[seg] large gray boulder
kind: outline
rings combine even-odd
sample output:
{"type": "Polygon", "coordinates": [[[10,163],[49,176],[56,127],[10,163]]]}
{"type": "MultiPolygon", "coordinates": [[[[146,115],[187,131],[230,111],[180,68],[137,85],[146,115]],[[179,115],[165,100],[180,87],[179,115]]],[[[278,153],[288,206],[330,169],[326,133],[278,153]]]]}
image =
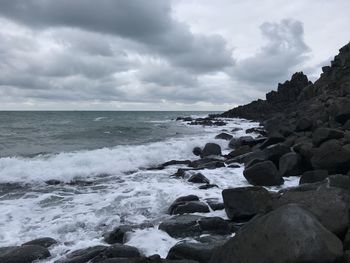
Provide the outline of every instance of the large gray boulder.
{"type": "Polygon", "coordinates": [[[222,191],[223,199],[227,216],[232,220],[246,220],[251,218],[259,213],[264,213],[270,208],[271,204],[271,197],[268,191],[262,187],[254,186],[252,187],[242,187],[230,189],[226,189],[222,191]]]}
{"type": "Polygon", "coordinates": [[[282,178],[273,162],[269,161],[265,161],[263,162],[259,162],[249,167],[244,170],[244,176],[250,184],[258,186],[269,186],[282,185],[284,182],[283,178],[282,178]]]}
{"type": "Polygon", "coordinates": [[[326,229],[309,211],[295,204],[291,204],[282,207],[263,216],[254,219],[239,230],[233,238],[215,252],[212,256],[210,263],[291,263],[331,263],[341,259],[343,252],[342,242],[333,234],[326,229]]]}
{"type": "Polygon", "coordinates": [[[221,149],[220,145],[213,143],[207,143],[203,149],[201,155],[201,157],[205,157],[213,155],[221,155],[221,149]]]}
{"type": "Polygon", "coordinates": [[[347,173],[350,169],[350,151],[347,146],[343,146],[341,142],[335,139],[324,142],[319,148],[315,149],[314,153],[311,159],[311,162],[314,169],[323,169],[327,170],[332,173],[347,173]]]}
{"type": "Polygon", "coordinates": [[[332,187],[319,187],[311,190],[299,188],[295,189],[296,190],[285,191],[280,197],[275,199],[273,204],[274,208],[280,207],[287,204],[296,203],[302,205],[306,208],[330,231],[340,236],[344,234],[349,225],[349,212],[350,196],[348,192],[343,189],[332,187]]]}
{"type": "Polygon", "coordinates": [[[0,262],[3,263],[31,263],[34,261],[44,259],[50,257],[50,253],[47,248],[37,245],[24,245],[26,246],[16,247],[9,247],[0,249],[0,262]]]}
{"type": "Polygon", "coordinates": [[[313,133],[312,140],[314,145],[317,146],[321,145],[324,142],[332,139],[336,139],[343,138],[344,136],[344,132],[340,130],[327,128],[317,128],[313,133]]]}
{"type": "Polygon", "coordinates": [[[280,159],[279,162],[279,169],[281,176],[286,177],[293,176],[297,176],[301,174],[303,170],[301,159],[301,157],[298,153],[292,152],[284,154],[280,159]]]}

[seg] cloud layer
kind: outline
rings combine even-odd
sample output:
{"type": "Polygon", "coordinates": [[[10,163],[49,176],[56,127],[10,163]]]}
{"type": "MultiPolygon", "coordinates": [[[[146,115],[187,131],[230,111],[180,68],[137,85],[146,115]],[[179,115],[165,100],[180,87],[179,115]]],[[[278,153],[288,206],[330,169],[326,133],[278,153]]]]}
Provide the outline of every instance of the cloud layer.
{"type": "Polygon", "coordinates": [[[296,70],[300,70],[309,57],[311,49],[305,42],[303,23],[297,20],[285,19],[260,23],[260,33],[264,40],[256,52],[242,58],[233,47],[234,43],[219,32],[193,30],[191,23],[179,19],[174,10],[174,2],[161,0],[144,1],[140,0],[62,0],[58,1],[42,0],[0,0],[0,102],[3,109],[21,108],[46,109],[70,109],[74,108],[103,109],[223,109],[235,104],[244,103],[275,87],[277,81],[283,81],[296,70]]]}

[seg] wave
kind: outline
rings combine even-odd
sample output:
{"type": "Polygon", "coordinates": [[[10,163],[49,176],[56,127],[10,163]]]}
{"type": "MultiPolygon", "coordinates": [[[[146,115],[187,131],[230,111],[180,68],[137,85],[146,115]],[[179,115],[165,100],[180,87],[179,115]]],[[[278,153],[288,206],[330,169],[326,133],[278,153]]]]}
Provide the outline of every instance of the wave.
{"type": "Polygon", "coordinates": [[[102,117],[97,117],[93,120],[96,121],[100,121],[108,118],[109,117],[105,117],[101,116],[102,117]]]}
{"type": "Polygon", "coordinates": [[[66,153],[60,153],[55,155],[45,156],[37,156],[33,158],[10,157],[0,158],[0,183],[25,183],[44,182],[50,180],[58,180],[64,182],[69,182],[73,180],[94,177],[104,174],[118,174],[143,167],[147,167],[165,162],[174,159],[186,159],[193,158],[192,149],[196,146],[204,144],[208,140],[207,136],[189,138],[171,139],[166,141],[134,146],[119,146],[112,148],[104,148],[95,150],[66,153]]]}

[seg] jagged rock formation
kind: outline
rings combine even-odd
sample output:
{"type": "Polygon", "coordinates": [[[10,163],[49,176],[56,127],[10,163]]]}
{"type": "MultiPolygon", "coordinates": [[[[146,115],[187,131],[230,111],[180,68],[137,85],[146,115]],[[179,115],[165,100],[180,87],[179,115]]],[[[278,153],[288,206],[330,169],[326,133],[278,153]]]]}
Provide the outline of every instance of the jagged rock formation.
{"type": "Polygon", "coordinates": [[[292,125],[297,125],[296,121],[302,117],[306,117],[311,120],[313,127],[319,127],[323,126],[332,127],[338,127],[345,124],[348,120],[350,116],[350,42],[339,50],[340,52],[331,63],[331,66],[326,66],[322,68],[323,72],[318,80],[313,85],[302,72],[295,73],[290,80],[278,85],[277,91],[272,91],[266,95],[266,100],[257,100],[245,105],[230,110],[220,115],[222,117],[237,117],[262,121],[274,117],[278,117],[288,119],[292,125]]]}

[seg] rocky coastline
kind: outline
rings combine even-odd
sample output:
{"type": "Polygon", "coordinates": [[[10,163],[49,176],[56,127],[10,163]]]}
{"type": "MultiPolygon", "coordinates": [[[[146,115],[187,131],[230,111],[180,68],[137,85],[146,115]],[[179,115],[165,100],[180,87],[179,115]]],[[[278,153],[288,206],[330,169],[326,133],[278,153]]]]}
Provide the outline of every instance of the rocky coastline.
{"type": "MultiPolygon", "coordinates": [[[[136,230],[155,226],[146,224],[138,225],[122,225],[103,235],[106,245],[90,247],[76,251],[68,251],[65,257],[55,263],[147,263],[171,262],[176,263],[223,263],[260,262],[265,263],[312,262],[350,262],[350,57],[350,43],[342,48],[329,67],[322,67],[323,72],[318,80],[313,84],[302,72],[295,73],[290,80],[278,85],[278,90],[266,94],[266,100],[258,100],[246,105],[235,108],[219,115],[196,119],[188,117],[179,117],[177,121],[183,121],[191,125],[218,126],[225,126],[225,118],[242,118],[261,122],[260,126],[245,131],[250,135],[237,138],[232,135],[235,131],[224,131],[216,136],[216,139],[226,140],[232,151],[224,155],[220,146],[212,142],[193,148],[193,154],[199,158],[195,160],[173,160],[149,169],[161,170],[170,165],[182,165],[173,176],[183,178],[204,190],[217,186],[200,172],[204,169],[215,169],[225,167],[229,169],[244,165],[244,177],[252,186],[227,189],[222,190],[223,203],[212,200],[201,200],[197,195],[179,196],[169,207],[168,214],[173,216],[161,222],[158,228],[174,238],[191,238],[197,241],[182,241],[173,246],[164,260],[158,255],[146,257],[141,254],[138,249],[124,244],[127,234],[136,230]],[[277,192],[268,191],[265,187],[283,185],[285,177],[300,176],[299,186],[283,189],[277,192]],[[228,219],[198,215],[216,210],[225,210],[228,219]]],[[[20,246],[0,248],[0,263],[27,263],[50,258],[50,248],[60,241],[46,237],[28,242],[20,246]]]]}

